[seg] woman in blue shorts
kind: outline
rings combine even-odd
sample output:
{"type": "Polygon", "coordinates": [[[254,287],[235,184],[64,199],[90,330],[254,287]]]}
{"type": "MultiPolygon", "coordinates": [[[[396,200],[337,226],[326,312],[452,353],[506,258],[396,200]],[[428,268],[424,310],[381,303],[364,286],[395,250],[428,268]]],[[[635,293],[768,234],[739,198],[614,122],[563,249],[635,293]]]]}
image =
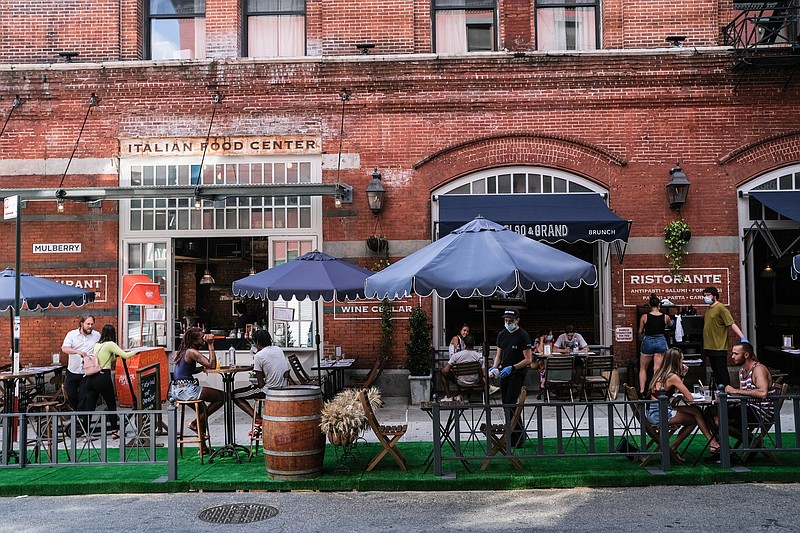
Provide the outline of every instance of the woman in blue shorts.
{"type": "Polygon", "coordinates": [[[660,299],[652,293],[649,299],[650,311],[646,314],[641,316],[639,326],[639,334],[644,336],[641,343],[640,356],[639,383],[639,394],[642,398],[647,388],[647,372],[651,362],[654,361],[654,373],[662,365],[663,354],[667,351],[668,347],[665,336],[665,329],[672,324],[670,317],[659,310],[660,299]]]}

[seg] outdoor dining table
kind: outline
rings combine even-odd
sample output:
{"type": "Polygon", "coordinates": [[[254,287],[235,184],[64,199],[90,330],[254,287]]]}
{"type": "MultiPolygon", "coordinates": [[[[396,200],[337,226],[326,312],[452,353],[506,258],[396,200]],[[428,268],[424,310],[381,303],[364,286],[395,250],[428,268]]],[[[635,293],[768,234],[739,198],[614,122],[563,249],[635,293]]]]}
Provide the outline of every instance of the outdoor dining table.
{"type": "Polygon", "coordinates": [[[206,369],[205,372],[209,374],[219,374],[222,378],[224,389],[224,401],[223,405],[225,437],[225,444],[213,452],[209,458],[209,463],[213,463],[213,460],[217,457],[233,456],[238,464],[242,462],[238,452],[249,454],[249,450],[246,446],[238,445],[235,441],[235,431],[233,385],[236,374],[242,372],[248,372],[252,370],[252,366],[230,366],[217,369],[206,369]]]}
{"type": "Polygon", "coordinates": [[[330,398],[332,397],[344,388],[344,371],[353,367],[354,363],[356,362],[356,358],[348,358],[346,359],[323,359],[318,366],[312,366],[311,370],[324,370],[328,376],[327,385],[326,396],[330,398]]]}
{"type": "MultiPolygon", "coordinates": [[[[457,427],[457,419],[461,414],[463,410],[459,408],[470,404],[466,401],[441,401],[440,408],[448,412],[448,417],[444,425],[440,425],[440,433],[439,437],[442,443],[447,443],[456,454],[459,454],[456,443],[451,432],[457,427]]],[[[430,417],[432,422],[434,421],[433,408],[433,402],[420,402],[420,409],[430,417]]],[[[432,448],[425,460],[426,467],[423,473],[427,473],[434,461],[434,450],[432,448]]],[[[461,462],[467,471],[471,473],[468,462],[462,458],[461,462]]]]}

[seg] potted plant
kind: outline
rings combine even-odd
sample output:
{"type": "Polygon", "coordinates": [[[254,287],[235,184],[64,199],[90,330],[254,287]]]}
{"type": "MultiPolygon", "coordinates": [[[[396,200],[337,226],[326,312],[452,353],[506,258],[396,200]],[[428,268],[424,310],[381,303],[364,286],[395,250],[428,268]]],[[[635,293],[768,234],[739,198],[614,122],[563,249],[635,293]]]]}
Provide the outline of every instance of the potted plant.
{"type": "Polygon", "coordinates": [[[675,278],[680,276],[684,256],[688,254],[686,247],[691,237],[691,231],[688,224],[682,219],[670,222],[664,229],[664,241],[669,251],[666,255],[670,268],[670,274],[675,278]]]}
{"type": "Polygon", "coordinates": [[[388,252],[389,246],[388,238],[384,235],[378,235],[374,234],[368,237],[366,242],[367,246],[372,252],[379,253],[384,252],[388,252]]]}
{"type": "MultiPolygon", "coordinates": [[[[359,391],[355,389],[349,389],[339,393],[330,401],[324,404],[321,413],[320,429],[334,446],[349,446],[353,444],[367,425],[367,420],[359,398],[359,391]]],[[[379,409],[383,404],[378,388],[370,388],[367,392],[367,396],[373,409],[379,409]]]]}
{"type": "Polygon", "coordinates": [[[409,379],[410,385],[410,400],[413,405],[417,405],[423,401],[428,401],[430,398],[432,378],[432,326],[427,315],[420,305],[411,311],[408,325],[409,333],[409,341],[406,345],[407,360],[404,367],[410,371],[409,379]]]}

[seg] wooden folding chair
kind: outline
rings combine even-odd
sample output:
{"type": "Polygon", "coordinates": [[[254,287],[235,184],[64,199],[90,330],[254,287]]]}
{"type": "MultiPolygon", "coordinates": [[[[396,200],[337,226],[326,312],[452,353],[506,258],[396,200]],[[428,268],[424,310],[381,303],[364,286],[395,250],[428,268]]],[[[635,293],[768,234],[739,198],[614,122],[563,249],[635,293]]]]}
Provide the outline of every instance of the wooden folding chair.
{"type": "Polygon", "coordinates": [[[286,356],[290,366],[295,375],[297,384],[302,385],[312,385],[321,387],[325,380],[323,376],[321,380],[317,378],[313,378],[307,374],[304,368],[298,358],[295,354],[290,354],[286,356]]]}
{"type": "Polygon", "coordinates": [[[464,393],[468,396],[475,391],[479,394],[483,394],[485,390],[485,385],[483,373],[483,368],[480,362],[474,361],[470,362],[464,362],[451,365],[450,370],[456,379],[455,385],[459,393],[464,393]],[[458,380],[459,377],[464,378],[474,378],[476,375],[478,378],[477,382],[471,385],[462,385],[458,380]]]}
{"type": "Polygon", "coordinates": [[[346,388],[355,389],[370,389],[381,374],[385,366],[388,361],[388,357],[383,357],[379,356],[375,361],[367,376],[350,376],[351,384],[346,388]]]}
{"type": "Polygon", "coordinates": [[[571,356],[550,356],[545,359],[545,383],[546,399],[549,403],[551,391],[555,394],[562,391],[567,391],[569,395],[570,401],[574,401],[573,395],[574,379],[574,371],[575,359],[571,356]]]}
{"type": "MultiPolygon", "coordinates": [[[[647,437],[647,441],[642,451],[649,451],[651,447],[653,452],[661,452],[660,435],[659,427],[650,423],[642,409],[642,404],[633,402],[639,400],[637,392],[635,388],[623,385],[626,394],[626,398],[631,401],[630,405],[633,417],[640,422],[644,426],[647,437]]],[[[669,449],[670,459],[674,463],[679,464],[685,462],[671,445],[669,449]]],[[[669,439],[682,427],[677,424],[669,424],[669,439]]],[[[641,462],[643,467],[647,465],[654,457],[652,455],[641,458],[641,462]]],[[[688,433],[677,440],[674,445],[676,448],[688,435],[688,433]]]]}
{"type": "MultiPolygon", "coordinates": [[[[753,421],[748,424],[748,436],[749,448],[764,448],[765,439],[770,438],[769,433],[773,428],[775,424],[775,417],[779,417],[784,401],[784,397],[788,392],[788,384],[782,384],[777,391],[777,397],[774,401],[774,414],[773,419],[753,421]]],[[[763,450],[751,450],[742,452],[739,458],[741,464],[746,463],[750,458],[762,452],[766,457],[776,463],[781,463],[778,458],[774,453],[761,449],[763,450]]],[[[736,428],[731,428],[731,434],[737,439],[732,448],[734,449],[742,447],[744,443],[744,438],[741,432],[736,428]]]]}
{"type": "MultiPolygon", "coordinates": [[[[497,454],[501,454],[507,456],[512,465],[518,470],[523,470],[523,463],[517,458],[510,454],[507,445],[507,432],[513,432],[519,423],[521,419],[525,402],[527,397],[527,390],[524,386],[520,392],[514,412],[508,424],[492,424],[491,428],[487,428],[486,424],[482,424],[480,429],[490,440],[491,445],[488,455],[492,456],[497,454]]],[[[482,471],[486,470],[490,462],[488,458],[484,460],[481,469],[482,471]]]]}
{"type": "Polygon", "coordinates": [[[582,384],[584,399],[588,402],[591,395],[591,390],[598,390],[602,393],[601,398],[610,400],[609,395],[609,390],[611,379],[611,373],[613,369],[614,359],[612,355],[587,356],[585,366],[585,376],[583,377],[582,384]]]}
{"type": "Polygon", "coordinates": [[[366,389],[362,389],[359,396],[363,409],[369,425],[383,448],[377,456],[371,461],[366,470],[368,472],[374,468],[387,453],[391,455],[397,463],[402,471],[407,471],[406,461],[404,457],[395,445],[405,434],[408,428],[408,424],[396,425],[381,425],[377,420],[373,408],[368,399],[366,389]]]}

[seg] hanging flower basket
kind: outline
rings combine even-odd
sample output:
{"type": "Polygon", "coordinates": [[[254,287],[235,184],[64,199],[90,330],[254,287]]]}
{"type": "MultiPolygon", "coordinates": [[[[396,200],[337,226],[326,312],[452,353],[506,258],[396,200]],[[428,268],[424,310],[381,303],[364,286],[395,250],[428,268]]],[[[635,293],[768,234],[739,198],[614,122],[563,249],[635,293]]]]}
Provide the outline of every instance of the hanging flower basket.
{"type": "Polygon", "coordinates": [[[691,237],[691,231],[688,223],[681,219],[673,221],[664,228],[664,241],[668,251],[666,255],[670,268],[670,274],[674,277],[679,277],[684,257],[687,254],[686,247],[691,237]]]}
{"type": "Polygon", "coordinates": [[[371,235],[366,242],[368,248],[373,252],[377,253],[384,252],[388,251],[389,245],[388,240],[385,236],[381,235],[371,235]]]}
{"type": "Polygon", "coordinates": [[[327,433],[327,437],[330,443],[335,446],[349,446],[353,444],[358,437],[358,433],[339,433],[334,431],[330,431],[327,433]]]}

